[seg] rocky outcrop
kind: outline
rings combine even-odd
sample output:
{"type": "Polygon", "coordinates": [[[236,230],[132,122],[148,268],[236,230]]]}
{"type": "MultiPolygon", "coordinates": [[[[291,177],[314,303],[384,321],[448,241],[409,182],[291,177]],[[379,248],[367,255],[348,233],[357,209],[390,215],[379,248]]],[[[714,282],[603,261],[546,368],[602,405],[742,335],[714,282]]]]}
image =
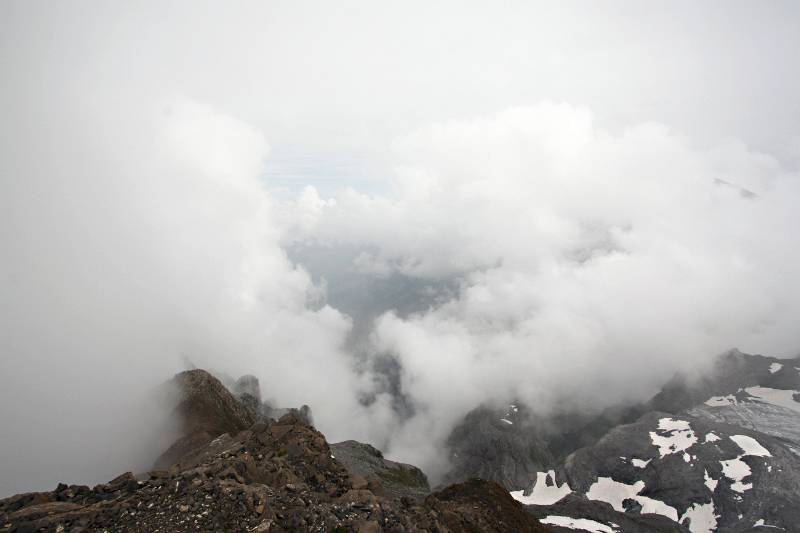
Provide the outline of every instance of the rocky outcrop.
{"type": "Polygon", "coordinates": [[[312,531],[372,533],[381,531],[404,532],[418,531],[441,532],[531,532],[548,531],[502,488],[493,483],[477,481],[449,488],[417,502],[408,498],[392,499],[377,494],[336,460],[323,436],[297,416],[289,413],[276,422],[259,421],[246,430],[234,434],[224,433],[180,460],[168,471],[152,471],[138,480],[127,473],[109,483],[92,488],[60,485],[55,491],[20,495],[0,501],[0,528],[5,532],[48,531],[108,531],[131,532],[245,531],[266,532],[312,531]]]}
{"type": "Polygon", "coordinates": [[[564,464],[564,477],[571,490],[588,498],[609,503],[618,511],[659,514],[685,525],[695,533],[714,529],[731,532],[747,531],[760,522],[791,532],[800,521],[800,495],[796,488],[800,482],[800,459],[784,446],[782,442],[767,435],[742,428],[695,418],[654,412],[643,417],[636,423],[615,428],[592,447],[583,449],[571,455],[564,464]]]}
{"type": "Polygon", "coordinates": [[[428,480],[424,473],[418,468],[412,465],[391,461],[384,458],[382,452],[370,445],[351,440],[338,443],[331,444],[331,449],[336,459],[347,468],[351,475],[360,477],[364,479],[364,484],[374,488],[390,498],[399,498],[404,497],[417,498],[427,495],[430,491],[428,480]]]}
{"type": "MultiPolygon", "coordinates": [[[[445,530],[477,533],[493,531],[528,533],[550,531],[550,529],[542,525],[516,501],[509,494],[505,489],[495,482],[474,479],[466,482],[452,485],[429,496],[425,501],[425,507],[434,511],[434,515],[440,518],[441,524],[445,526],[445,530]]],[[[436,531],[437,525],[431,524],[433,528],[425,528],[436,531]]]]}
{"type": "Polygon", "coordinates": [[[471,411],[452,432],[447,441],[452,467],[445,479],[445,483],[455,483],[471,478],[478,478],[496,481],[509,490],[521,489],[527,487],[537,471],[544,470],[555,464],[555,460],[540,432],[536,424],[532,423],[524,406],[513,404],[501,409],[482,406],[471,411]]]}
{"type": "Polygon", "coordinates": [[[244,375],[237,380],[233,385],[233,392],[241,403],[254,413],[258,414],[262,402],[261,397],[260,384],[258,378],[252,375],[244,375]]]}
{"type": "Polygon", "coordinates": [[[747,354],[735,349],[718,358],[709,375],[691,379],[683,375],[674,376],[648,404],[649,410],[677,413],[704,402],[711,396],[722,396],[734,394],[743,389],[754,386],[759,386],[782,389],[800,388],[800,374],[796,369],[800,364],[800,359],[790,359],[786,360],[758,355],[747,354]]]}
{"type": "Polygon", "coordinates": [[[173,413],[180,428],[180,438],[155,461],[155,469],[167,468],[184,456],[201,447],[219,435],[225,433],[235,433],[251,426],[256,421],[256,413],[246,407],[215,377],[205,370],[195,369],[179,373],[163,387],[173,407],[173,413]]]}

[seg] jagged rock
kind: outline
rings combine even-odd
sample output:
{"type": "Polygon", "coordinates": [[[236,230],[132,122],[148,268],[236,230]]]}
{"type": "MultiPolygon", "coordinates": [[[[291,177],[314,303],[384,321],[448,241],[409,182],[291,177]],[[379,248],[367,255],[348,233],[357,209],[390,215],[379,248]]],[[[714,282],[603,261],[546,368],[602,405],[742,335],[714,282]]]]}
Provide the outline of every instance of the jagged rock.
{"type": "Polygon", "coordinates": [[[436,511],[442,516],[442,520],[450,531],[465,531],[478,533],[484,531],[525,532],[544,532],[549,530],[532,517],[522,505],[511,497],[505,489],[495,482],[474,479],[466,482],[452,485],[425,498],[425,504],[436,511]]]}
{"type": "Polygon", "coordinates": [[[482,406],[470,412],[452,432],[447,441],[452,469],[445,477],[445,483],[452,483],[471,478],[478,478],[496,481],[511,491],[526,488],[537,471],[545,470],[556,463],[538,427],[529,420],[528,414],[524,406],[513,404],[503,410],[482,406]]]}
{"type": "Polygon", "coordinates": [[[175,410],[180,416],[186,432],[202,430],[212,434],[230,433],[240,431],[249,427],[255,422],[254,415],[241,405],[216,377],[201,369],[196,369],[179,373],[173,378],[172,382],[178,391],[178,400],[175,410]]]}
{"type": "Polygon", "coordinates": [[[259,422],[239,433],[221,435],[173,466],[167,477],[162,473],[131,485],[132,477],[127,473],[104,485],[102,490],[60,485],[54,492],[24,494],[0,500],[0,527],[4,532],[45,531],[185,532],[197,530],[283,532],[295,531],[432,532],[528,532],[548,531],[502,488],[493,483],[474,481],[430,495],[422,502],[384,498],[367,489],[352,489],[352,475],[332,456],[325,438],[295,413],[289,413],[276,422],[259,422]]]}
{"type": "Polygon", "coordinates": [[[238,432],[251,426],[255,421],[255,414],[238,401],[218,379],[204,370],[195,369],[179,373],[166,385],[175,406],[174,412],[181,425],[181,437],[156,460],[154,469],[167,469],[182,457],[201,447],[221,434],[238,432]]]}
{"type": "Polygon", "coordinates": [[[780,389],[800,389],[800,374],[794,368],[800,366],[800,359],[785,360],[757,355],[746,354],[734,349],[717,359],[710,374],[696,379],[690,379],[684,375],[675,376],[648,404],[649,410],[677,413],[704,402],[711,396],[723,396],[736,393],[741,389],[757,385],[780,389]],[[781,369],[773,371],[776,364],[781,369]]]}
{"type": "Polygon", "coordinates": [[[239,401],[254,413],[258,414],[262,403],[259,379],[252,375],[244,375],[237,380],[233,386],[233,391],[239,401]]]}
{"type": "Polygon", "coordinates": [[[758,520],[766,520],[767,524],[790,531],[800,522],[800,494],[796,488],[800,483],[800,459],[780,441],[767,435],[743,428],[714,422],[705,419],[654,412],[644,416],[635,423],[616,427],[592,447],[582,449],[569,456],[564,465],[564,473],[571,489],[592,499],[609,498],[618,511],[625,511],[624,499],[631,498],[643,507],[638,512],[662,514],[677,522],[709,520],[719,531],[735,532],[748,531],[758,520]]]}
{"type": "Polygon", "coordinates": [[[313,416],[310,407],[307,405],[303,405],[298,408],[286,408],[274,407],[267,403],[262,403],[259,409],[259,417],[266,420],[275,420],[279,419],[285,415],[290,413],[300,418],[308,425],[313,425],[313,416]]]}
{"type": "Polygon", "coordinates": [[[371,481],[375,482],[372,487],[376,492],[382,490],[387,497],[419,497],[428,494],[430,490],[427,478],[421,470],[414,466],[385,459],[380,451],[370,445],[351,440],[332,444],[331,449],[337,460],[344,465],[353,476],[363,478],[365,488],[371,481]]]}

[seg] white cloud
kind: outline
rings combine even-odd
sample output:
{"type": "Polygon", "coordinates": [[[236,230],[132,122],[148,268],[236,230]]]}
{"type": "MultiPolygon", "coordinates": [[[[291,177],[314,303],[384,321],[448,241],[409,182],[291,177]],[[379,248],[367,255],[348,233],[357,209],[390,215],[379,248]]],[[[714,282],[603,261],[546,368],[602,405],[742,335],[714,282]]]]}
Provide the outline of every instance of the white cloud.
{"type": "Polygon", "coordinates": [[[0,422],[4,428],[0,491],[23,490],[62,480],[92,480],[115,474],[137,450],[145,421],[128,422],[141,393],[176,369],[182,353],[201,365],[260,375],[265,394],[287,404],[311,403],[321,428],[332,438],[368,438],[426,466],[440,467],[441,442],[459,415],[487,397],[516,396],[544,409],[565,393],[595,405],[642,393],[671,371],[729,346],[774,353],[796,349],[798,178],[785,170],[797,164],[796,98],[800,85],[791,51],[799,47],[795,4],[731,4],[720,18],[716,6],[681,2],[658,11],[633,5],[535,4],[402,3],[390,8],[369,3],[210,4],[199,10],[193,2],[67,5],[9,1],[0,4],[0,245],[0,374],[11,377],[0,391],[0,422]],[[388,313],[378,320],[373,344],[396,353],[402,362],[401,383],[419,413],[407,422],[397,418],[377,376],[355,374],[344,347],[351,321],[324,303],[324,286],[287,260],[283,247],[304,239],[365,247],[354,268],[388,278],[393,271],[424,279],[461,280],[461,293],[416,316],[388,313]],[[270,193],[270,154],[281,160],[278,168],[350,178],[384,194],[350,190],[325,199],[313,187],[290,199],[270,193]],[[360,392],[378,394],[368,412],[356,406],[360,392]]]}
{"type": "Polygon", "coordinates": [[[194,101],[176,98],[165,105],[121,110],[102,106],[102,114],[77,119],[69,109],[44,119],[45,125],[60,119],[71,124],[65,137],[22,133],[3,150],[2,221],[4,299],[1,304],[3,349],[2,374],[10,378],[0,393],[4,429],[3,492],[42,487],[60,480],[97,482],[123,469],[147,469],[160,442],[149,433],[158,429],[157,419],[132,418],[154,386],[179,369],[184,355],[200,366],[236,374],[259,374],[267,396],[292,405],[313,404],[321,426],[334,437],[353,434],[345,420],[355,420],[357,384],[341,347],[351,324],[348,318],[320,302],[320,295],[307,273],[289,262],[279,244],[281,232],[273,218],[274,204],[258,178],[269,149],[262,134],[247,124],[194,101]],[[36,160],[15,146],[36,145],[36,160]],[[125,131],[108,135],[110,125],[125,131]]]}
{"type": "Polygon", "coordinates": [[[733,142],[705,150],[692,148],[687,139],[658,124],[635,125],[616,136],[594,125],[588,110],[563,104],[544,103],[472,119],[430,126],[398,142],[401,161],[394,197],[365,196],[350,190],[328,205],[306,238],[361,244],[377,251],[366,263],[424,278],[461,276],[463,283],[460,297],[408,319],[389,313],[378,320],[373,338],[378,349],[396,354],[402,365],[402,387],[419,408],[420,422],[412,420],[397,438],[401,452],[433,469],[424,452],[408,451],[404,446],[430,448],[430,442],[416,443],[414,436],[424,433],[441,443],[459,417],[482,400],[519,398],[544,412],[567,400],[598,407],[630,398],[643,398],[675,370],[696,370],[730,346],[776,353],[792,353],[798,348],[794,328],[800,284],[793,276],[800,264],[793,227],[800,227],[795,207],[800,196],[799,177],[784,172],[774,158],[733,142]]]}

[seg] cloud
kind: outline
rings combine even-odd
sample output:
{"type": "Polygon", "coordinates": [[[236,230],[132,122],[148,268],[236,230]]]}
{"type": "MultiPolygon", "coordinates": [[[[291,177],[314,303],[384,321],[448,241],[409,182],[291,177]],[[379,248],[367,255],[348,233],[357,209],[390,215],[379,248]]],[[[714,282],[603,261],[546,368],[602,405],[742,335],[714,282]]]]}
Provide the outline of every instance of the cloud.
{"type": "Polygon", "coordinates": [[[701,150],[663,124],[645,123],[614,134],[595,126],[589,109],[546,102],[465,120],[434,124],[398,141],[396,196],[372,196],[346,191],[317,214],[317,226],[298,238],[362,245],[375,252],[357,257],[354,266],[385,274],[389,271],[424,279],[461,279],[460,296],[404,319],[389,311],[377,321],[373,334],[376,353],[393,353],[401,367],[400,388],[417,409],[413,419],[400,423],[390,438],[393,451],[436,472],[443,468],[438,448],[462,414],[481,402],[521,400],[543,413],[568,405],[586,408],[645,398],[676,370],[700,372],[712,357],[733,346],[776,354],[796,354],[800,343],[795,331],[800,285],[794,275],[800,265],[794,228],[800,225],[795,206],[800,198],[800,178],[784,170],[775,158],[732,141],[701,150]]]}
{"type": "Polygon", "coordinates": [[[70,109],[44,119],[74,124],[67,135],[23,134],[4,146],[2,191],[3,297],[0,307],[3,347],[2,374],[9,378],[0,392],[3,427],[2,492],[41,488],[58,480],[97,482],[119,470],[147,468],[159,446],[160,412],[146,405],[153,387],[179,369],[184,356],[198,365],[235,374],[256,373],[269,396],[292,405],[311,403],[331,436],[346,434],[346,427],[331,422],[349,419],[357,406],[355,377],[341,348],[351,324],[348,318],[321,302],[321,293],[304,270],[291,264],[279,244],[281,233],[273,219],[273,203],[258,177],[269,149],[262,133],[247,124],[197,102],[178,97],[152,107],[118,110],[103,106],[101,114],[77,120],[70,109]],[[36,146],[36,160],[15,147],[36,146]]]}
{"type": "Polygon", "coordinates": [[[390,8],[363,1],[342,6],[306,2],[196,5],[192,2],[67,5],[9,1],[0,5],[0,254],[0,376],[0,424],[4,429],[0,493],[45,487],[59,480],[95,482],[145,463],[156,447],[152,412],[141,406],[151,386],[178,370],[183,357],[224,372],[259,374],[265,395],[287,405],[309,403],[327,437],[367,439],[435,473],[443,468],[441,442],[459,416],[482,400],[515,397],[547,410],[566,400],[597,405],[646,394],[663,376],[731,346],[774,353],[796,351],[798,204],[796,98],[800,84],[790,51],[798,47],[797,4],[727,4],[723,18],[711,4],[679,3],[654,13],[651,7],[517,4],[407,3],[390,8]],[[294,264],[285,251],[319,245],[323,260],[294,264]],[[309,174],[339,190],[335,195],[305,185],[309,174]],[[350,350],[353,332],[371,338],[370,349],[350,350]]]}

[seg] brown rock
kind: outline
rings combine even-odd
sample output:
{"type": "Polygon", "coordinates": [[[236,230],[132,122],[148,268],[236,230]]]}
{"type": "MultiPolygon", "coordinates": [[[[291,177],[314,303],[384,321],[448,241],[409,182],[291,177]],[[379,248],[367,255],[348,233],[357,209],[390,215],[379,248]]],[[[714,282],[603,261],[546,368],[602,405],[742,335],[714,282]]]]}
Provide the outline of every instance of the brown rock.
{"type": "Polygon", "coordinates": [[[381,533],[382,529],[378,523],[378,522],[373,520],[369,521],[364,520],[360,520],[353,523],[353,529],[358,533],[381,533]]]}
{"type": "Polygon", "coordinates": [[[363,476],[359,475],[352,475],[351,478],[351,487],[356,490],[362,490],[367,489],[369,484],[367,480],[363,476]]]}
{"type": "Polygon", "coordinates": [[[351,489],[341,496],[341,500],[347,502],[351,503],[366,504],[374,503],[377,501],[375,495],[371,491],[367,490],[359,490],[351,489]]]}

